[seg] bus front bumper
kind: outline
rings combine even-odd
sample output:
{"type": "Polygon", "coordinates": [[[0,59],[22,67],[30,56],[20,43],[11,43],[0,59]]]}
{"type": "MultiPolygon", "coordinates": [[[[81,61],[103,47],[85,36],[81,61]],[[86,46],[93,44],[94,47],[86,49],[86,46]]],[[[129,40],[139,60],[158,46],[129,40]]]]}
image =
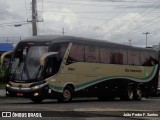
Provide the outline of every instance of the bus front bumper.
{"type": "Polygon", "coordinates": [[[33,88],[24,88],[18,87],[6,86],[6,96],[13,97],[23,97],[27,98],[38,97],[44,97],[42,98],[47,97],[49,96],[47,96],[48,94],[48,87],[46,83],[45,85],[41,86],[42,87],[38,86],[33,88]]]}

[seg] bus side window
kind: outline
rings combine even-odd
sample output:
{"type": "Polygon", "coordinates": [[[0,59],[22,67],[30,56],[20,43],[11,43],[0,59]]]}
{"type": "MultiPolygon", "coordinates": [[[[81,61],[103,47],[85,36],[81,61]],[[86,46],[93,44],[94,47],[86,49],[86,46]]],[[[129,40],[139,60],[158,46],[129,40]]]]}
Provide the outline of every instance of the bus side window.
{"type": "Polygon", "coordinates": [[[113,63],[113,49],[102,47],[100,49],[100,61],[101,63],[105,63],[110,64],[108,63],[113,63]]]}
{"type": "Polygon", "coordinates": [[[138,51],[128,50],[128,64],[131,65],[141,65],[141,61],[140,52],[138,51]]]}
{"type": "Polygon", "coordinates": [[[99,47],[97,46],[86,45],[85,48],[85,61],[88,62],[98,63],[99,61],[99,47]]]}
{"type": "Polygon", "coordinates": [[[127,51],[123,49],[115,49],[115,57],[114,55],[115,59],[115,64],[127,64],[127,51]]]}
{"type": "Polygon", "coordinates": [[[61,62],[63,58],[65,53],[68,46],[68,43],[58,43],[54,44],[50,47],[49,52],[58,52],[58,54],[57,59],[61,62]]]}
{"type": "Polygon", "coordinates": [[[84,60],[84,45],[78,44],[73,44],[72,48],[71,49],[68,57],[67,62],[66,64],[70,64],[76,62],[83,62],[84,60]]]}
{"type": "Polygon", "coordinates": [[[148,52],[141,51],[141,65],[146,66],[150,65],[149,64],[149,60],[150,56],[148,52]]]}
{"type": "Polygon", "coordinates": [[[157,53],[151,52],[150,55],[150,61],[151,65],[154,65],[158,63],[158,55],[155,54],[157,53]]]}

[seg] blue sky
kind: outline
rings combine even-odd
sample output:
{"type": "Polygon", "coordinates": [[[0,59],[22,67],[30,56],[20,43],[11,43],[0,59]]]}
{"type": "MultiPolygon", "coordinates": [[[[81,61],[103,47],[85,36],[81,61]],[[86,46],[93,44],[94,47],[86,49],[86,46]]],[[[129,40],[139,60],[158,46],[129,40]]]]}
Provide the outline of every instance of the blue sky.
{"type": "MultiPolygon", "coordinates": [[[[141,33],[149,32],[148,37],[148,45],[151,46],[160,43],[160,33],[160,0],[98,0],[45,0],[37,0],[37,8],[39,21],[43,19],[43,22],[37,23],[38,29],[38,35],[62,34],[62,29],[64,26],[65,35],[70,35],[90,38],[101,39],[117,43],[128,44],[130,39],[132,45],[137,46],[145,46],[145,35],[141,33]]],[[[0,0],[0,15],[1,13],[0,22],[0,42],[9,41],[14,42],[18,41],[20,36],[22,39],[26,37],[32,36],[32,28],[31,24],[26,24],[26,20],[31,20],[31,0],[0,0]],[[24,24],[20,27],[14,27],[14,25],[20,23],[24,24]]]]}

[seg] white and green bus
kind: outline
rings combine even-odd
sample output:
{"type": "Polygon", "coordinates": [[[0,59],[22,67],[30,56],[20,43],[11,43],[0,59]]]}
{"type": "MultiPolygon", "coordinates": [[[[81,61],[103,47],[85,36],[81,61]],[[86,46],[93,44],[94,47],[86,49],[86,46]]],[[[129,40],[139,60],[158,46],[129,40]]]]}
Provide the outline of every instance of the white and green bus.
{"type": "Polygon", "coordinates": [[[156,94],[157,90],[158,80],[159,65],[158,64],[158,52],[155,51],[148,48],[141,48],[118,44],[105,41],[69,36],[50,36],[38,36],[29,38],[22,41],[17,45],[15,49],[9,66],[8,73],[8,83],[6,86],[6,92],[7,96],[22,97],[26,97],[30,99],[35,102],[40,102],[44,99],[52,98],[54,99],[58,99],[59,102],[70,102],[73,97],[97,97],[101,100],[105,100],[109,99],[113,100],[116,96],[123,100],[141,100],[142,97],[147,97],[151,95],[156,94]]]}

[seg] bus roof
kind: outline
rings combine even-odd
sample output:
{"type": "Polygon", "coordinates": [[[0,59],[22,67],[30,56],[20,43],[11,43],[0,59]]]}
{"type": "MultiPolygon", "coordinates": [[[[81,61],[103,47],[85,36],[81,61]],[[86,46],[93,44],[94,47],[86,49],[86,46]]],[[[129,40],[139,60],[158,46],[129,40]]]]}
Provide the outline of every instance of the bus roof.
{"type": "Polygon", "coordinates": [[[86,43],[98,45],[100,45],[107,46],[105,45],[112,47],[124,48],[129,49],[133,49],[149,51],[156,51],[150,48],[145,48],[130,46],[117,43],[110,42],[105,40],[93,39],[78,37],[71,36],[55,35],[39,35],[41,36],[37,36],[29,37],[20,42],[37,42],[35,43],[43,42],[48,43],[46,42],[51,43],[66,42],[86,43]]]}

